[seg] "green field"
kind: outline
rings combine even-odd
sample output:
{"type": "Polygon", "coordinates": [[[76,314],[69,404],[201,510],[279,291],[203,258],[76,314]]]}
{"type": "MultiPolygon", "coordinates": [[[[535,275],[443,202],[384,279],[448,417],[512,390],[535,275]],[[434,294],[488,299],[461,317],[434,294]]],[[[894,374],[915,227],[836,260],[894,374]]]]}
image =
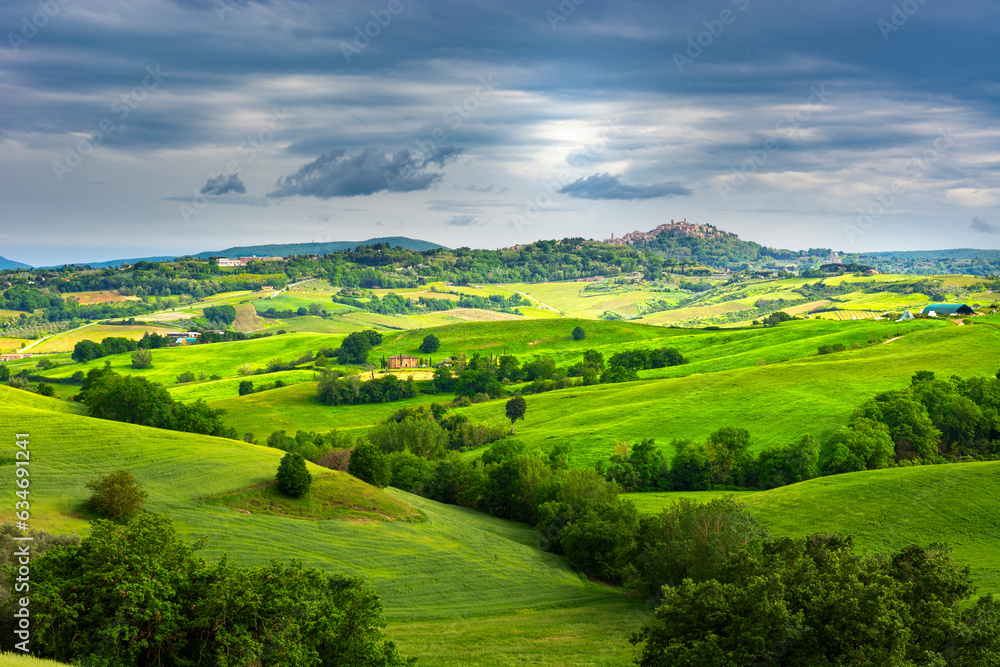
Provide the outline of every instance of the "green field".
{"type": "Polygon", "coordinates": [[[127,353],[105,357],[88,362],[66,365],[40,374],[52,377],[67,377],[79,370],[86,372],[91,368],[101,366],[110,361],[114,371],[124,375],[142,375],[153,381],[173,386],[179,373],[190,371],[198,375],[203,372],[208,376],[216,374],[226,378],[237,377],[239,366],[247,362],[254,368],[263,368],[271,358],[292,361],[308,352],[314,353],[321,347],[337,348],[343,337],[334,335],[289,333],[250,340],[164,348],[152,350],[153,368],[139,370],[131,368],[131,355],[127,353]]]}
{"type": "MultiPolygon", "coordinates": [[[[611,454],[614,440],[634,441],[653,437],[664,449],[672,438],[703,439],[721,426],[739,426],[750,430],[757,450],[778,442],[792,442],[807,434],[823,438],[845,422],[850,412],[876,392],[905,387],[916,370],[931,370],[943,376],[993,374],[1000,365],[1000,330],[985,326],[967,327],[946,326],[913,332],[891,343],[829,355],[676,378],[591,386],[527,396],[527,419],[517,427],[518,438],[545,449],[560,441],[571,445],[573,464],[586,467],[611,454]]],[[[474,420],[500,424],[505,421],[503,401],[492,401],[459,410],[474,420]]]]}

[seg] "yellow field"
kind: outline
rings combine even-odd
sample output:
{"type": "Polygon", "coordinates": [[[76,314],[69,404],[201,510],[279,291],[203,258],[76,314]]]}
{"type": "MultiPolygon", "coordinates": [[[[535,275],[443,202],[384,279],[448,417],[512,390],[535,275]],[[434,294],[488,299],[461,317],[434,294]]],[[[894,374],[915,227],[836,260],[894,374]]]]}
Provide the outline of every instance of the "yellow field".
{"type": "Polygon", "coordinates": [[[113,302],[140,301],[139,297],[133,296],[124,296],[114,291],[83,291],[85,292],[67,293],[62,295],[65,300],[73,299],[82,305],[113,302]]]}
{"type": "Polygon", "coordinates": [[[12,338],[6,338],[0,337],[0,353],[11,353],[16,352],[20,349],[22,345],[27,345],[34,341],[30,339],[12,338]]]}
{"type": "Polygon", "coordinates": [[[816,313],[815,316],[824,319],[842,320],[863,319],[873,319],[882,315],[884,311],[841,310],[840,310],[820,313],[816,313]]]}

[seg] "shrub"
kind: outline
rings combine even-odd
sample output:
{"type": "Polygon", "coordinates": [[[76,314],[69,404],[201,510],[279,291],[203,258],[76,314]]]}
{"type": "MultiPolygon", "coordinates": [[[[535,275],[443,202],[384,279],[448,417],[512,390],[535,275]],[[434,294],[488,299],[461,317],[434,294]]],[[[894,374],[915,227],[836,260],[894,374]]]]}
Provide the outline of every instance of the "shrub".
{"type": "Polygon", "coordinates": [[[152,367],[152,355],[149,349],[139,349],[131,354],[132,366],[135,369],[147,369],[152,367]]]}
{"type": "Polygon", "coordinates": [[[27,378],[19,375],[11,377],[8,381],[8,386],[17,389],[26,390],[30,390],[30,384],[27,378]]]}
{"type": "Polygon", "coordinates": [[[96,512],[115,521],[126,522],[141,510],[144,501],[148,495],[139,485],[131,473],[125,470],[118,470],[93,480],[88,481],[86,487],[94,492],[88,502],[96,512]]]}
{"type": "Polygon", "coordinates": [[[421,353],[430,354],[436,352],[440,346],[440,341],[435,335],[431,334],[423,339],[419,349],[421,353]]]}
{"type": "Polygon", "coordinates": [[[577,341],[584,340],[586,335],[585,331],[582,327],[576,326],[572,331],[572,338],[577,341]]]}
{"type": "Polygon", "coordinates": [[[238,392],[239,396],[243,396],[251,394],[254,392],[253,382],[249,380],[244,380],[239,383],[238,392]]]}
{"type": "Polygon", "coordinates": [[[55,396],[55,391],[53,386],[42,382],[40,382],[37,386],[36,390],[38,394],[43,396],[50,397],[55,396]]]}
{"type": "Polygon", "coordinates": [[[195,381],[195,377],[194,373],[190,371],[186,371],[186,372],[179,374],[176,379],[177,383],[183,383],[195,381]]]}
{"type": "Polygon", "coordinates": [[[818,355],[824,355],[833,353],[842,352],[846,350],[845,344],[841,343],[834,343],[832,344],[826,344],[819,346],[818,351],[818,355]]]}
{"type": "Polygon", "coordinates": [[[282,492],[291,497],[298,498],[308,493],[312,479],[307,469],[305,460],[301,454],[295,453],[288,453],[281,459],[276,475],[278,487],[282,492]]]}

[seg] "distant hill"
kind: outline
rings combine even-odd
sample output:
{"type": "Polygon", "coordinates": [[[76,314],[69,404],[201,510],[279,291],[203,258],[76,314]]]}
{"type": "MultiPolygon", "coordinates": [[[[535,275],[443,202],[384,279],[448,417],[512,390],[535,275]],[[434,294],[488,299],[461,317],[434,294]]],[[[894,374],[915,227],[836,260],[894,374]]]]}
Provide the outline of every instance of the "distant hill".
{"type": "MultiPolygon", "coordinates": [[[[252,246],[239,246],[217,251],[207,251],[190,255],[155,256],[112,260],[98,262],[86,261],[71,262],[70,264],[95,268],[103,268],[119,266],[123,264],[134,264],[141,261],[154,262],[171,261],[182,256],[195,258],[257,256],[321,255],[379,243],[388,243],[390,247],[400,246],[408,250],[421,251],[447,247],[435,243],[404,237],[381,237],[355,242],[298,243],[290,244],[276,244],[252,246]]],[[[33,268],[29,265],[22,264],[0,257],[0,269],[21,268],[33,268]]],[[[61,264],[41,268],[60,268],[61,264]]]]}
{"type": "Polygon", "coordinates": [[[22,263],[7,259],[1,256],[0,257],[0,269],[12,269],[27,268],[31,268],[30,266],[22,263]]]}
{"type": "Polygon", "coordinates": [[[218,251],[202,252],[192,256],[198,258],[220,257],[263,256],[320,255],[355,249],[355,247],[386,243],[391,247],[400,246],[408,250],[419,251],[437,249],[446,247],[435,243],[404,237],[381,237],[355,242],[296,243],[290,244],[277,244],[250,246],[240,246],[218,251]]]}

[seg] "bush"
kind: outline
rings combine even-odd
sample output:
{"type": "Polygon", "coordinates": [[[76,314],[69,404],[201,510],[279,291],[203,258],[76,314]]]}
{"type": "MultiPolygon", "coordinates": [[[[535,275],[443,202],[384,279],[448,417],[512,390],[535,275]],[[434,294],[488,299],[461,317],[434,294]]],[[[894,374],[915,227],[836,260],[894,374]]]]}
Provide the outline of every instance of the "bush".
{"type": "Polygon", "coordinates": [[[348,472],[359,479],[379,488],[383,488],[389,484],[391,479],[391,473],[389,461],[386,455],[378,446],[368,442],[359,444],[352,452],[348,466],[348,472]]]}
{"type": "Polygon", "coordinates": [[[139,349],[131,354],[132,366],[135,369],[147,369],[152,367],[152,355],[149,349],[139,349]]]}
{"type": "Polygon", "coordinates": [[[824,355],[833,353],[842,352],[846,350],[845,344],[841,343],[834,343],[832,344],[827,344],[819,346],[818,351],[818,355],[824,355]]]}
{"type": "Polygon", "coordinates": [[[8,386],[17,389],[26,390],[30,391],[31,387],[29,382],[27,378],[19,375],[11,377],[8,381],[8,386]]]}
{"type": "Polygon", "coordinates": [[[38,394],[43,396],[50,397],[55,396],[55,391],[53,386],[42,382],[40,382],[37,386],[36,390],[38,394]]]}
{"type": "Polygon", "coordinates": [[[148,494],[143,491],[131,473],[125,470],[118,470],[88,482],[86,487],[94,492],[88,502],[96,512],[115,521],[122,522],[127,521],[140,511],[148,494]]]}
{"type": "Polygon", "coordinates": [[[239,383],[238,392],[239,396],[243,396],[248,395],[254,393],[254,389],[253,382],[249,380],[244,380],[239,383]]]}
{"type": "Polygon", "coordinates": [[[577,341],[584,340],[586,335],[585,331],[582,327],[576,326],[572,331],[572,338],[577,341]]]}
{"type": "Polygon", "coordinates": [[[436,352],[440,346],[439,340],[435,335],[431,334],[424,338],[419,349],[421,353],[430,354],[436,352]]]}
{"type": "Polygon", "coordinates": [[[301,454],[295,453],[288,453],[281,459],[276,475],[278,487],[282,492],[291,497],[298,498],[308,493],[312,479],[307,469],[305,460],[301,454]]]}
{"type": "Polygon", "coordinates": [[[195,376],[193,372],[188,371],[178,375],[176,379],[177,383],[183,383],[192,382],[195,380],[195,376]]]}

